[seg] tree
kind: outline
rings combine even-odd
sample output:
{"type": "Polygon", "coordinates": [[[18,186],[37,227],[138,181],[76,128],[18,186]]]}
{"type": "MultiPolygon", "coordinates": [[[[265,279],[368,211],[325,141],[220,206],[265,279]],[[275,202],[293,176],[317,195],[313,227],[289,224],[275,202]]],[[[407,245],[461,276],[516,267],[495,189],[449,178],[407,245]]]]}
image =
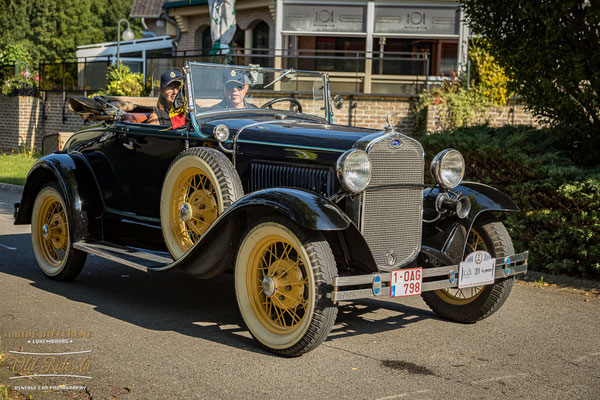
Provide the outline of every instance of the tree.
{"type": "Polygon", "coordinates": [[[511,82],[510,89],[519,95],[535,115],[553,124],[570,128],[562,131],[569,145],[583,150],[600,137],[600,0],[520,0],[516,1],[494,0],[461,0],[461,4],[472,32],[483,37],[490,53],[505,70],[511,82]]]}
{"type": "MultiPolygon", "coordinates": [[[[0,0],[0,27],[0,50],[9,44],[18,43],[23,46],[29,55],[35,60],[66,58],[74,58],[77,46],[102,42],[115,41],[117,34],[117,21],[122,18],[127,18],[131,8],[132,0],[0,0]]],[[[133,31],[140,31],[139,22],[131,21],[133,31]]]]}

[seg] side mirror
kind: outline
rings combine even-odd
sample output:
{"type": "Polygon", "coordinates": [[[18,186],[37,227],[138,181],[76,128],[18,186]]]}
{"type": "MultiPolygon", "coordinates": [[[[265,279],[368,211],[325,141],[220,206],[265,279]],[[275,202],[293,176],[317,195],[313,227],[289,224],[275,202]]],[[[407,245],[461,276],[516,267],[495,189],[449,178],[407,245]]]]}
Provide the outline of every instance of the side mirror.
{"type": "Polygon", "coordinates": [[[343,104],[343,99],[341,95],[335,95],[333,99],[333,103],[334,107],[336,110],[340,110],[342,108],[343,104]]]}

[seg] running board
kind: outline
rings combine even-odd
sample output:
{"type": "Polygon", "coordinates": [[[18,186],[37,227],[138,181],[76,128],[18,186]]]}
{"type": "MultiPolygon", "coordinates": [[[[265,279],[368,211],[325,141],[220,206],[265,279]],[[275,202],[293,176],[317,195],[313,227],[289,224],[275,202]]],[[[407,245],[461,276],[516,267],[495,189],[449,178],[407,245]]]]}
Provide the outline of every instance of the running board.
{"type": "Polygon", "coordinates": [[[82,240],[73,244],[73,247],[79,250],[96,255],[145,272],[158,267],[163,267],[172,264],[173,260],[167,257],[127,247],[117,245],[112,243],[97,241],[82,240]]]}

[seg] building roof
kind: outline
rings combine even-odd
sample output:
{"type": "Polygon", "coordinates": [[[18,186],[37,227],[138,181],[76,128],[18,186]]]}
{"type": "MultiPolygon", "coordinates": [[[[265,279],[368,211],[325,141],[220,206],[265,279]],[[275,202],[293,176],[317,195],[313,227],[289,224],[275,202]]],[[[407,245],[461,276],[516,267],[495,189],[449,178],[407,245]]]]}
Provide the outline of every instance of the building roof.
{"type": "MultiPolygon", "coordinates": [[[[120,52],[125,58],[127,53],[133,53],[145,50],[151,50],[172,48],[172,38],[169,36],[160,36],[158,37],[146,38],[129,41],[120,41],[120,52]]],[[[117,52],[117,42],[106,42],[80,46],[77,46],[76,57],[80,59],[85,58],[94,59],[92,58],[101,57],[114,56],[117,52]]]]}
{"type": "Polygon", "coordinates": [[[133,2],[130,14],[130,18],[158,18],[162,12],[163,8],[164,0],[133,0],[133,2]]]}
{"type": "Polygon", "coordinates": [[[208,0],[167,0],[164,4],[164,9],[177,8],[191,6],[202,5],[206,5],[208,4],[208,0]]]}

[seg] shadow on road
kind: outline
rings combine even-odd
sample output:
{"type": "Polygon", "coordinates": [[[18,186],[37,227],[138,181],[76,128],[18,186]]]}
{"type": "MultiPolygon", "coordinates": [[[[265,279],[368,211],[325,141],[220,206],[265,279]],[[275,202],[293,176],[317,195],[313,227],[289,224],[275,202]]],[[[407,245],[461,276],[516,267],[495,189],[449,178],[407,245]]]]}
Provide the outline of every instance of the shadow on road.
{"type": "MultiPolygon", "coordinates": [[[[45,277],[38,268],[31,247],[29,234],[1,235],[3,243],[19,243],[19,251],[6,256],[10,251],[0,249],[0,272],[30,280],[33,287],[62,296],[74,301],[89,304],[98,312],[150,330],[173,331],[193,337],[201,338],[237,348],[268,354],[258,347],[247,332],[237,309],[232,274],[224,274],[210,280],[199,280],[176,270],[158,273],[145,273],[90,255],[81,275],[71,282],[56,282],[45,277]]],[[[352,303],[341,303],[337,320],[328,341],[334,341],[340,338],[399,329],[409,324],[436,317],[430,312],[389,301],[360,300],[352,303]],[[383,319],[378,311],[383,309],[387,310],[383,319]]]]}

